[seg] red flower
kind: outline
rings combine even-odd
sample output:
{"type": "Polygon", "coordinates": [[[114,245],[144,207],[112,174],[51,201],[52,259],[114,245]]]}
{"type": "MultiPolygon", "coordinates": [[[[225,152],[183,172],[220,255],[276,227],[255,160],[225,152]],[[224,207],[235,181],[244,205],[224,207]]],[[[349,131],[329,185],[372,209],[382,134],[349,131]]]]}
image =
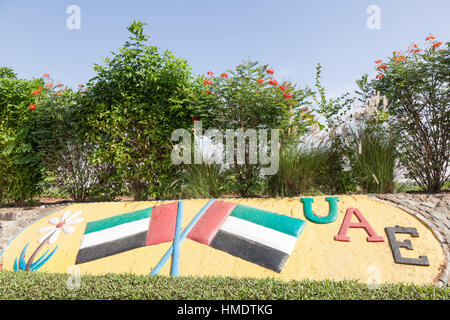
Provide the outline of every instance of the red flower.
{"type": "Polygon", "coordinates": [[[32,91],[32,95],[39,95],[41,92],[41,90],[37,89],[39,90],[36,90],[32,91]]]}
{"type": "Polygon", "coordinates": [[[382,62],[382,60],[376,60],[375,63],[378,64],[382,62]]]}
{"type": "Polygon", "coordinates": [[[203,83],[205,84],[203,85],[212,85],[212,81],[207,79],[205,79],[203,83]]]}
{"type": "Polygon", "coordinates": [[[226,78],[228,77],[228,74],[227,73],[223,73],[222,72],[221,77],[226,78]]]}
{"type": "Polygon", "coordinates": [[[210,71],[206,73],[208,74],[206,75],[211,75],[211,77],[214,73],[210,71]]]}
{"type": "Polygon", "coordinates": [[[47,73],[46,72],[43,76],[43,77],[48,78],[51,76],[47,73]]]}
{"type": "Polygon", "coordinates": [[[268,69],[265,71],[269,74],[273,75],[274,74],[274,70],[272,69],[268,69]]]}
{"type": "Polygon", "coordinates": [[[382,64],[378,66],[377,69],[378,70],[384,69],[384,70],[388,67],[384,64],[382,64]]]}
{"type": "Polygon", "coordinates": [[[279,88],[283,91],[287,90],[286,89],[286,87],[280,85],[279,88]]]}
{"type": "Polygon", "coordinates": [[[376,76],[376,79],[381,79],[385,77],[385,75],[384,74],[380,74],[376,76]]]}
{"type": "MultiPolygon", "coordinates": [[[[256,81],[261,84],[263,84],[264,80],[260,79],[257,79],[256,81]]],[[[270,81],[269,80],[269,82],[270,82],[270,81]]]]}
{"type": "Polygon", "coordinates": [[[291,99],[292,97],[292,95],[286,92],[286,93],[283,94],[283,96],[287,99],[291,99]]]}
{"type": "Polygon", "coordinates": [[[213,92],[209,90],[205,90],[206,93],[211,93],[213,92]]]}
{"type": "Polygon", "coordinates": [[[308,107],[302,109],[303,112],[307,112],[310,110],[307,108],[308,107]]]}
{"type": "Polygon", "coordinates": [[[404,55],[402,56],[397,56],[395,59],[397,63],[398,63],[404,60],[405,62],[406,60],[406,59],[404,55]]]}
{"type": "Polygon", "coordinates": [[[427,41],[431,39],[435,40],[434,39],[436,38],[434,36],[430,36],[426,38],[425,41],[427,41]]]}
{"type": "Polygon", "coordinates": [[[51,88],[53,85],[53,83],[48,83],[47,82],[46,87],[51,88]]]}
{"type": "Polygon", "coordinates": [[[417,49],[418,47],[418,45],[417,44],[412,45],[415,46],[413,47],[417,49]]]}
{"type": "Polygon", "coordinates": [[[442,44],[442,42],[438,41],[440,42],[435,42],[432,46],[433,50],[434,49],[442,44]]]}
{"type": "Polygon", "coordinates": [[[275,80],[270,80],[269,83],[270,84],[274,86],[277,86],[278,84],[279,83],[275,80]]]}
{"type": "Polygon", "coordinates": [[[36,104],[32,104],[29,106],[29,110],[30,110],[32,111],[36,109],[36,104]]]}

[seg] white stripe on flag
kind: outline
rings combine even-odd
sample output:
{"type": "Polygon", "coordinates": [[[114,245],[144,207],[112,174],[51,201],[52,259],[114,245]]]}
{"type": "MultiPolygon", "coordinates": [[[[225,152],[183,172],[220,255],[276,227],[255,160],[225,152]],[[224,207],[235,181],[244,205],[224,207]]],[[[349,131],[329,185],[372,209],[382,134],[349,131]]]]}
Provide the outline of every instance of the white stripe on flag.
{"type": "Polygon", "coordinates": [[[270,228],[265,227],[242,219],[231,216],[230,215],[220,229],[225,231],[268,246],[283,252],[289,255],[291,253],[295,246],[297,239],[296,237],[289,235],[270,228]]]}
{"type": "Polygon", "coordinates": [[[150,218],[145,218],[139,220],[119,225],[106,229],[95,232],[89,233],[84,235],[80,248],[81,249],[88,247],[115,240],[136,234],[141,232],[148,231],[150,218]]]}

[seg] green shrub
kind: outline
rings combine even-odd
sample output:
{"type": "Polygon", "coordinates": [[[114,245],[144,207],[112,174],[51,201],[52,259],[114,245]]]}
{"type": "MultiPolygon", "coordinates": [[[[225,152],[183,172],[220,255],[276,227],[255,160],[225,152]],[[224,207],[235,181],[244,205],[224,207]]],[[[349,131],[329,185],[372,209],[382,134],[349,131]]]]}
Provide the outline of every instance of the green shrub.
{"type": "Polygon", "coordinates": [[[128,29],[132,34],[129,41],[111,58],[104,59],[104,65],[95,65],[96,76],[90,80],[87,86],[88,90],[80,101],[79,118],[88,142],[94,146],[94,151],[91,157],[93,162],[98,165],[110,165],[114,171],[113,176],[108,177],[110,181],[121,181],[136,200],[143,200],[149,197],[160,198],[167,182],[177,168],[171,164],[170,138],[173,131],[179,128],[187,128],[191,125],[195,107],[188,103],[188,98],[191,91],[192,81],[191,71],[187,61],[176,57],[168,51],[161,52],[157,47],[146,45],[148,38],[143,32],[143,23],[134,21],[128,29]]]}
{"type": "Polygon", "coordinates": [[[322,145],[314,147],[306,146],[296,147],[291,145],[283,147],[280,151],[280,157],[278,173],[267,178],[267,187],[268,193],[272,196],[296,196],[304,194],[308,194],[317,193],[323,190],[328,181],[327,174],[327,166],[331,154],[330,149],[322,145]]]}
{"type": "Polygon", "coordinates": [[[357,185],[353,174],[348,165],[348,160],[344,153],[345,146],[340,138],[342,137],[335,137],[335,139],[329,142],[328,155],[328,160],[322,171],[321,177],[325,178],[325,179],[320,188],[321,192],[327,194],[345,194],[355,192],[357,189],[357,185]]]}
{"type": "Polygon", "coordinates": [[[196,199],[201,198],[217,198],[222,196],[225,192],[230,190],[228,183],[226,172],[221,172],[220,165],[214,164],[192,164],[190,165],[183,165],[183,169],[169,187],[172,192],[165,196],[174,197],[192,198],[196,199]]]}
{"type": "Polygon", "coordinates": [[[350,138],[351,140],[348,154],[352,173],[363,192],[370,193],[393,193],[395,188],[394,183],[394,173],[396,157],[396,144],[395,139],[385,132],[369,127],[360,132],[354,131],[350,138]]]}
{"type": "Polygon", "coordinates": [[[345,125],[351,121],[350,113],[356,99],[349,96],[349,92],[335,98],[326,98],[326,92],[320,81],[322,68],[321,64],[318,64],[316,70],[316,81],[315,86],[317,91],[314,92],[314,98],[317,106],[316,111],[325,119],[325,124],[321,133],[323,138],[329,145],[329,160],[322,172],[322,176],[326,178],[326,182],[322,186],[323,193],[332,194],[343,194],[356,191],[357,187],[352,173],[348,168],[348,160],[346,156],[346,145],[343,133],[345,125]]]}

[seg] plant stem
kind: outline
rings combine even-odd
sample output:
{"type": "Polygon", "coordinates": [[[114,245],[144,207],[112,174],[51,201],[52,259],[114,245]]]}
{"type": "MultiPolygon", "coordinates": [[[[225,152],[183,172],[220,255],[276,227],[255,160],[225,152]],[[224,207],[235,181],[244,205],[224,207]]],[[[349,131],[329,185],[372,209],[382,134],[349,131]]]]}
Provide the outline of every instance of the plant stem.
{"type": "Polygon", "coordinates": [[[27,263],[25,269],[25,271],[29,271],[30,267],[34,260],[37,254],[49,240],[52,235],[57,231],[55,230],[41,243],[33,253],[27,263]]]}

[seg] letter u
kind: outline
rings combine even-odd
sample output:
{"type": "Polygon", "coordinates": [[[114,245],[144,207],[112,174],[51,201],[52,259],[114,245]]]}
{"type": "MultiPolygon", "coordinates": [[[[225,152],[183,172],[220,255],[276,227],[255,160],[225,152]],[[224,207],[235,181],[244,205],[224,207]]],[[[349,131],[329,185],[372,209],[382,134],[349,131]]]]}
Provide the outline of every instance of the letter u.
{"type": "Polygon", "coordinates": [[[339,201],[338,197],[326,197],[325,199],[329,204],[329,214],[326,216],[318,216],[313,213],[312,208],[312,204],[315,200],[312,198],[302,198],[301,201],[303,205],[304,214],[307,219],[315,223],[321,224],[325,224],[333,222],[337,219],[338,213],[338,201],[339,201]]]}

